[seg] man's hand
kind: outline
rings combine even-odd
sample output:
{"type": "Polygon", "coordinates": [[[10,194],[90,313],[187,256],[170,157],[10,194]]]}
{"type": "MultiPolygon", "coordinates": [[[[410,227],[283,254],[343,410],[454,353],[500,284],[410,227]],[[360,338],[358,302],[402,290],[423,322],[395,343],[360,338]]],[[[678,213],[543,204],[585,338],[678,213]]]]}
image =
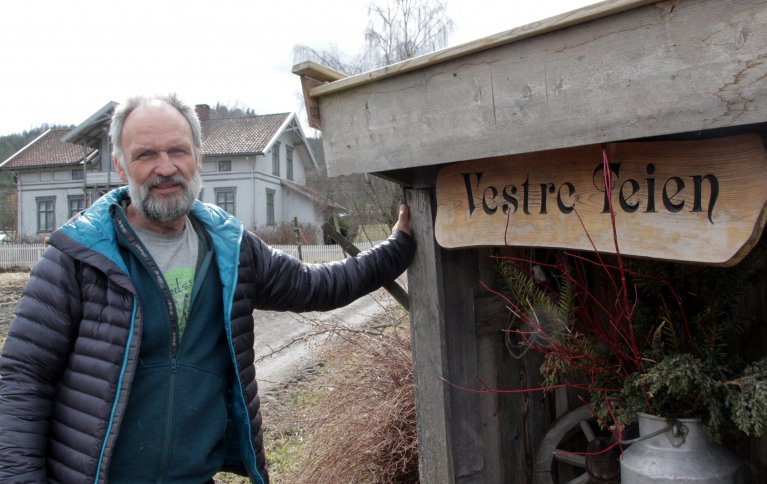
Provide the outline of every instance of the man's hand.
{"type": "Polygon", "coordinates": [[[399,230],[407,233],[408,234],[412,234],[409,219],[409,207],[404,203],[400,205],[398,221],[397,221],[392,230],[392,232],[399,230]]]}

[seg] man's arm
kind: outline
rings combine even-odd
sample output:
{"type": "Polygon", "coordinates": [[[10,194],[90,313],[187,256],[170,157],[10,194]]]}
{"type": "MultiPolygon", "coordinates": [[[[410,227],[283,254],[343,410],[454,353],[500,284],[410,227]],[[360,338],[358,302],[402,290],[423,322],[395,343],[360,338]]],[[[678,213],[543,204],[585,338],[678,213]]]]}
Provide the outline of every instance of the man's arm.
{"type": "Polygon", "coordinates": [[[46,482],[45,466],[49,424],[58,381],[65,367],[67,356],[71,347],[72,334],[68,308],[71,297],[70,291],[77,290],[72,261],[64,261],[59,252],[50,247],[42,260],[36,265],[24,290],[0,358],[0,482],[6,483],[21,482],[46,482]],[[50,278],[51,273],[59,274],[59,278],[50,278]]]}
{"type": "Polygon", "coordinates": [[[407,268],[415,252],[415,241],[411,234],[408,206],[403,205],[400,209],[399,218],[389,239],[373,248],[358,255],[340,261],[323,264],[305,264],[293,257],[273,249],[252,234],[242,243],[246,245],[241,262],[248,266],[254,280],[251,287],[255,308],[296,311],[328,310],[346,305],[358,298],[373,291],[394,280],[407,268]]]}

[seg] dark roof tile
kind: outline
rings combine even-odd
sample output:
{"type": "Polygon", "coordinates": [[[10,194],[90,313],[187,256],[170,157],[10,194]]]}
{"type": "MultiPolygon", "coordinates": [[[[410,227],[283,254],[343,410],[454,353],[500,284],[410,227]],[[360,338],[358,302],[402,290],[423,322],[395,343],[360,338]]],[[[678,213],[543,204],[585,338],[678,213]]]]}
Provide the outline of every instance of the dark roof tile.
{"type": "MultiPolygon", "coordinates": [[[[62,138],[72,130],[67,128],[65,129],[50,129],[13,155],[0,165],[3,169],[26,168],[49,166],[77,165],[81,163],[84,154],[83,147],[72,143],[63,142],[62,138]]],[[[87,155],[93,154],[94,149],[86,148],[87,155]]]]}
{"type": "Polygon", "coordinates": [[[263,153],[267,145],[277,133],[279,129],[289,117],[291,113],[281,113],[277,114],[262,115],[240,118],[208,119],[201,121],[202,127],[202,142],[204,155],[222,155],[256,153],[263,153]]]}

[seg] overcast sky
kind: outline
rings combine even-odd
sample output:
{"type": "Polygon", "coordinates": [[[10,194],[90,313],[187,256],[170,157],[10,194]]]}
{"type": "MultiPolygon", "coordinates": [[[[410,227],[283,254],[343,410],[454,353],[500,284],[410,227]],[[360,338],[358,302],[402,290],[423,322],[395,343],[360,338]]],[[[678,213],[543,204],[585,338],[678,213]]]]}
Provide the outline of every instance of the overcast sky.
{"type": "MultiPolygon", "coordinates": [[[[133,0],[129,1],[85,0],[0,1],[0,135],[15,133],[46,123],[79,124],[109,101],[120,101],[129,95],[175,92],[189,103],[225,104],[249,107],[262,114],[302,110],[299,78],[292,74],[292,48],[300,43],[318,50],[334,48],[351,55],[359,53],[364,44],[368,0],[214,0],[133,0]]],[[[451,47],[591,4],[597,0],[448,0],[448,15],[457,26],[450,43],[451,47]]]]}

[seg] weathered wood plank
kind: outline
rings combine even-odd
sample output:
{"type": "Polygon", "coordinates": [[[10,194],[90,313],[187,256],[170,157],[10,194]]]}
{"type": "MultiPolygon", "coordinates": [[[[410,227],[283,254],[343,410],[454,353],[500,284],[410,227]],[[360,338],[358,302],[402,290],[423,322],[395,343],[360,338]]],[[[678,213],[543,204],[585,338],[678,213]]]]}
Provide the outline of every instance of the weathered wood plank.
{"type": "MultiPolygon", "coordinates": [[[[446,339],[448,356],[447,363],[448,373],[443,377],[449,382],[465,387],[474,388],[478,387],[478,350],[476,328],[474,317],[473,293],[477,279],[476,260],[471,249],[462,251],[443,251],[440,255],[442,274],[442,289],[444,296],[446,339]]],[[[450,422],[449,433],[453,456],[456,483],[465,484],[486,482],[482,475],[484,467],[482,428],[480,415],[483,395],[451,387],[449,391],[450,401],[450,422]]]]}
{"type": "MultiPolygon", "coordinates": [[[[658,3],[658,0],[606,0],[555,16],[449,48],[437,51],[368,72],[348,77],[341,76],[336,79],[329,79],[328,82],[339,81],[311,89],[310,93],[311,97],[319,97],[408,72],[489,49],[561,29],[650,4],[658,3]]],[[[293,73],[301,75],[308,73],[307,66],[313,66],[312,71],[329,69],[323,66],[310,62],[305,62],[294,67],[293,73]]],[[[661,3],[674,4],[676,0],[661,3]]]]}
{"type": "Polygon", "coordinates": [[[412,303],[410,308],[411,332],[416,400],[417,426],[420,458],[419,465],[420,481],[426,484],[454,483],[452,455],[447,436],[450,416],[449,399],[446,386],[440,378],[447,372],[447,352],[444,322],[444,306],[439,289],[441,285],[438,255],[441,250],[434,241],[433,226],[434,214],[433,199],[428,190],[407,190],[406,197],[413,222],[413,231],[418,247],[414,258],[408,270],[408,284],[412,303]]]}
{"type": "MultiPolygon", "coordinates": [[[[330,175],[381,171],[653,136],[767,122],[767,53],[767,4],[762,0],[696,0],[646,5],[484,50],[368,83],[317,96],[321,112],[324,146],[330,175]]],[[[335,83],[313,90],[330,89],[335,83]]]]}
{"type": "Polygon", "coordinates": [[[319,105],[317,99],[311,96],[309,92],[313,89],[344,78],[344,75],[334,70],[310,61],[306,61],[294,66],[292,72],[300,76],[302,85],[302,90],[306,105],[308,121],[310,126],[316,129],[321,129],[321,123],[319,105]]]}
{"type": "Polygon", "coordinates": [[[477,282],[476,257],[472,251],[445,251],[434,243],[433,231],[434,203],[432,190],[408,190],[408,201],[413,218],[418,250],[408,273],[410,291],[414,373],[416,385],[416,403],[421,459],[421,481],[425,483],[461,483],[486,482],[483,476],[485,464],[482,423],[482,395],[456,388],[445,382],[464,387],[477,388],[478,355],[473,296],[477,282]]]}

